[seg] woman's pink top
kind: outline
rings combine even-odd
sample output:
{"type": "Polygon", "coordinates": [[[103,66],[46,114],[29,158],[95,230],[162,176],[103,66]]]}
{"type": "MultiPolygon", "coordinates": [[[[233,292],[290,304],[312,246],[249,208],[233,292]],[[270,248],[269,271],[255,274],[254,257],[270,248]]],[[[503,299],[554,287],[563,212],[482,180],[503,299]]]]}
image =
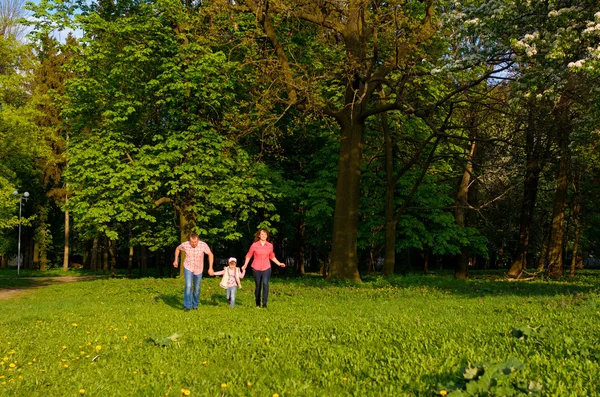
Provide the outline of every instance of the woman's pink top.
{"type": "Polygon", "coordinates": [[[266,242],[263,246],[259,240],[255,242],[251,245],[249,250],[247,254],[246,253],[246,258],[254,258],[251,267],[256,270],[261,271],[268,270],[271,266],[270,259],[276,258],[273,251],[273,246],[270,242],[266,242]]]}

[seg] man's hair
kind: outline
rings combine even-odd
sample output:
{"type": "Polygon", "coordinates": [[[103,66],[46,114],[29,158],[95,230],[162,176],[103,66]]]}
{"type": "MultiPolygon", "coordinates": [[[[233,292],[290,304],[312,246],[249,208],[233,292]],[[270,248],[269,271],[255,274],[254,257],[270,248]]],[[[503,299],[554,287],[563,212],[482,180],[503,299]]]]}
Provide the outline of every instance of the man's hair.
{"type": "Polygon", "coordinates": [[[190,232],[189,239],[197,239],[199,238],[197,234],[193,232],[191,234],[190,232]]]}

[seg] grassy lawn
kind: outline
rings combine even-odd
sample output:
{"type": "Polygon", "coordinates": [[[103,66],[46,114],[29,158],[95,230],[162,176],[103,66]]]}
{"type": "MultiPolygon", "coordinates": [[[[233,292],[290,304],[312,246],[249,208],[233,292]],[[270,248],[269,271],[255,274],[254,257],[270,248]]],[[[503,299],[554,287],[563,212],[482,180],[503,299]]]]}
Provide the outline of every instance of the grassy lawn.
{"type": "Polygon", "coordinates": [[[493,391],[491,395],[600,396],[600,272],[586,272],[572,281],[515,283],[490,280],[489,276],[460,282],[444,276],[399,276],[387,279],[370,277],[360,284],[328,284],[317,278],[272,279],[269,309],[254,309],[252,280],[245,279],[234,310],[228,308],[217,278],[204,278],[199,311],[183,312],[181,279],[97,279],[47,286],[9,300],[0,300],[0,396],[182,396],[274,396],[380,395],[385,396],[486,395],[483,390],[493,391]]]}

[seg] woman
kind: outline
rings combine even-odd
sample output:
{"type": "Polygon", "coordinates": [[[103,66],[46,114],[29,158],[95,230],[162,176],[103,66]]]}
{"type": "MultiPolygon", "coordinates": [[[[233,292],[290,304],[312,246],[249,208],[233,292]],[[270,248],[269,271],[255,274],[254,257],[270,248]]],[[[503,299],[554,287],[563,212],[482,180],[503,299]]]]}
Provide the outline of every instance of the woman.
{"type": "Polygon", "coordinates": [[[246,256],[242,270],[245,271],[251,259],[253,258],[252,268],[255,281],[255,299],[257,308],[261,308],[261,288],[262,290],[262,307],[267,309],[267,304],[269,288],[269,280],[272,272],[270,261],[271,260],[279,266],[285,267],[285,264],[280,262],[275,256],[273,250],[273,245],[269,242],[270,236],[267,230],[263,229],[259,229],[256,233],[254,238],[254,242],[251,246],[246,256]]]}

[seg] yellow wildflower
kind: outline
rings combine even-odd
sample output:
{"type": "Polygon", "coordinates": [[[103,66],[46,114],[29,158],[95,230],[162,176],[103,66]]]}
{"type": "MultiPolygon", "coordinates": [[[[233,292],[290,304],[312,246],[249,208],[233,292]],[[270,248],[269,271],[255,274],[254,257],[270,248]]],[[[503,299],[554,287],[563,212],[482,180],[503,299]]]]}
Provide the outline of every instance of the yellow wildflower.
{"type": "Polygon", "coordinates": [[[268,343],[270,340],[268,337],[264,339],[266,340],[265,341],[268,343]]]}
{"type": "Polygon", "coordinates": [[[272,397],[278,397],[280,396],[276,393],[274,393],[272,397]]]}
{"type": "Polygon", "coordinates": [[[228,384],[225,383],[221,384],[222,389],[223,388],[226,388],[228,386],[226,385],[228,384]]]}
{"type": "Polygon", "coordinates": [[[72,323],[73,328],[74,327],[77,327],[79,325],[76,323],[72,323]]]}
{"type": "Polygon", "coordinates": [[[85,393],[85,389],[80,389],[79,391],[80,395],[84,395],[85,393]]]}
{"type": "Polygon", "coordinates": [[[249,381],[248,380],[247,385],[248,387],[252,387],[253,383],[249,381]]]}
{"type": "Polygon", "coordinates": [[[102,346],[99,345],[94,348],[98,351],[100,351],[102,348],[102,346]]]}
{"type": "Polygon", "coordinates": [[[189,396],[191,393],[191,391],[187,389],[182,388],[181,391],[182,394],[186,396],[189,396]]]}
{"type": "Polygon", "coordinates": [[[13,363],[12,362],[9,366],[12,368],[16,367],[17,366],[13,363]]]}
{"type": "Polygon", "coordinates": [[[64,368],[68,368],[69,367],[66,363],[64,366],[64,368]]]}
{"type": "Polygon", "coordinates": [[[449,393],[445,390],[441,390],[440,393],[441,396],[445,396],[449,393]]]}
{"type": "Polygon", "coordinates": [[[4,385],[2,386],[6,385],[6,383],[4,380],[2,383],[1,381],[1,385],[4,385]]]}

